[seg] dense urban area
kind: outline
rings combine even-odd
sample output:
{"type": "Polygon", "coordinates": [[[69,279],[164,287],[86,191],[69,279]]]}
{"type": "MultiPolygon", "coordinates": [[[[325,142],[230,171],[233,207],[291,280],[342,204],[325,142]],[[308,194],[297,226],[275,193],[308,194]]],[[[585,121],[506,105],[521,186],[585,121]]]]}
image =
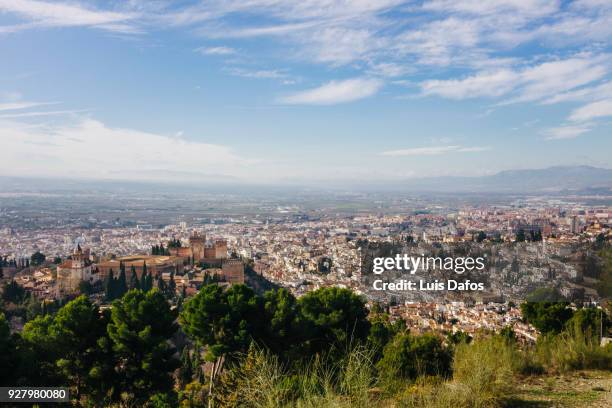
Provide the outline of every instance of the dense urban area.
{"type": "MultiPolygon", "coordinates": [[[[97,352],[117,353],[122,364],[139,364],[126,349],[131,335],[146,343],[136,328],[121,319],[146,307],[161,318],[158,336],[171,340],[162,349],[137,358],[159,358],[166,368],[134,368],[122,381],[142,380],[139,385],[107,384],[103,388],[72,377],[79,364],[92,364],[88,369],[102,372],[96,381],[112,381],[104,376],[118,367],[102,367],[82,356],[47,362],[49,371],[30,376],[27,371],[4,374],[6,384],[69,384],[78,403],[101,406],[119,402],[155,406],[233,406],[240,398],[235,389],[258,364],[267,366],[300,360],[300,356],[329,352],[330,363],[342,359],[334,353],[363,338],[385,390],[379,402],[398,389],[392,378],[449,373],[452,350],[489,332],[510,340],[523,351],[538,347],[542,339],[573,324],[588,332],[597,353],[607,347],[612,265],[610,217],[612,208],[607,201],[581,197],[430,197],[406,198],[360,195],[327,200],[316,206],[317,197],[301,196],[275,199],[229,197],[137,198],[84,195],[68,202],[61,194],[10,193],[0,197],[0,258],[4,323],[27,359],[45,352],[44,339],[65,330],[66,318],[83,318],[84,309],[102,314],[110,345],[97,352]],[[369,289],[363,253],[370,245],[390,245],[402,253],[448,256],[482,256],[487,265],[480,278],[487,286],[482,292],[432,294],[421,292],[410,297],[399,291],[376,292],[369,289]],[[398,369],[389,354],[416,353],[430,353],[425,369],[410,362],[398,369]],[[238,371],[228,369],[240,359],[236,353],[248,353],[238,371]],[[349,322],[354,325],[349,333],[339,330],[349,322]],[[331,318],[339,307],[345,316],[331,318]]],[[[288,401],[295,397],[290,390],[277,391],[288,401]]],[[[610,359],[594,365],[609,369],[610,359]]],[[[547,370],[547,360],[533,370],[547,370]]]]}

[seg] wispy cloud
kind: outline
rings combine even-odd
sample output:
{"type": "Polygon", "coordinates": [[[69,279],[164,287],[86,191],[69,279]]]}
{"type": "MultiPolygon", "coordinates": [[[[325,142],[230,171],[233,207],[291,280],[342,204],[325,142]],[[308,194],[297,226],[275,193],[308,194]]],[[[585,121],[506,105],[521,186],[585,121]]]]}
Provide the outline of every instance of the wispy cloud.
{"type": "Polygon", "coordinates": [[[439,155],[451,153],[458,153],[481,152],[490,150],[492,148],[483,146],[465,147],[457,145],[452,145],[450,146],[422,147],[385,151],[380,154],[384,156],[391,156],[395,157],[400,156],[426,156],[439,155]]]}
{"type": "Polygon", "coordinates": [[[35,102],[19,101],[14,102],[0,103],[0,111],[14,110],[29,109],[27,108],[37,107],[41,106],[46,105],[56,104],[56,102],[35,102]]]}
{"type": "Polygon", "coordinates": [[[289,76],[286,72],[278,70],[249,70],[241,68],[231,67],[233,68],[226,68],[225,71],[231,75],[247,78],[262,79],[282,79],[289,78],[289,76]]]}
{"type": "Polygon", "coordinates": [[[354,78],[352,79],[337,81],[331,81],[319,87],[303,91],[290,95],[279,98],[279,103],[297,105],[301,104],[308,105],[330,105],[355,101],[369,97],[374,95],[383,87],[383,81],[377,79],[361,78],[354,78]]]}
{"type": "Polygon", "coordinates": [[[512,90],[516,85],[517,74],[510,70],[502,70],[491,73],[482,73],[464,78],[460,79],[434,80],[427,80],[421,83],[422,94],[427,96],[432,95],[440,96],[445,98],[461,100],[461,99],[481,97],[498,97],[506,94],[512,90]]]}
{"type": "Polygon", "coordinates": [[[400,77],[413,72],[416,70],[411,66],[390,62],[373,63],[367,72],[371,75],[392,78],[400,77]]]}
{"type": "Polygon", "coordinates": [[[524,16],[529,16],[534,17],[550,15],[559,9],[559,2],[555,0],[525,0],[521,1],[511,0],[497,0],[491,1],[469,0],[458,1],[452,0],[430,0],[423,3],[423,9],[441,12],[447,12],[451,11],[461,13],[477,15],[487,15],[503,13],[515,13],[524,16]]]}
{"type": "Polygon", "coordinates": [[[320,25],[320,22],[312,21],[314,22],[296,23],[280,24],[264,26],[236,28],[226,28],[221,30],[205,27],[197,31],[202,35],[212,38],[249,38],[269,36],[281,36],[304,31],[320,25]]]}
{"type": "Polygon", "coordinates": [[[67,115],[86,112],[91,111],[86,109],[79,110],[67,110],[45,111],[41,111],[27,112],[4,114],[0,114],[0,119],[13,118],[39,117],[42,116],[52,116],[67,115]]]}
{"type": "Polygon", "coordinates": [[[542,104],[552,104],[564,102],[569,102],[580,101],[580,102],[604,99],[612,95],[612,81],[608,81],[597,85],[584,87],[576,90],[557,94],[543,101],[542,104]]]}
{"type": "Polygon", "coordinates": [[[603,117],[612,116],[612,99],[609,99],[591,103],[581,107],[573,111],[569,117],[569,120],[574,121],[586,121],[594,119],[603,117]]]}
{"type": "Polygon", "coordinates": [[[40,1],[34,0],[0,0],[0,11],[16,15],[30,21],[30,25],[22,25],[21,29],[31,26],[62,27],[73,26],[89,26],[104,29],[109,31],[126,32],[133,32],[137,31],[136,27],[130,24],[130,21],[135,19],[137,15],[133,13],[101,10],[87,7],[75,2],[69,3],[40,1]]]}
{"type": "Polygon", "coordinates": [[[547,129],[542,132],[546,140],[554,140],[573,139],[581,135],[590,131],[592,126],[588,125],[581,125],[577,126],[571,125],[563,126],[547,129]]]}
{"type": "Polygon", "coordinates": [[[203,55],[218,55],[223,56],[228,55],[232,55],[237,53],[236,49],[224,46],[218,46],[214,47],[200,47],[195,50],[197,52],[203,55]]]}
{"type": "Polygon", "coordinates": [[[549,61],[520,69],[504,69],[491,72],[480,72],[474,75],[459,79],[427,80],[421,83],[422,95],[434,95],[457,100],[482,97],[494,98],[510,96],[501,104],[535,101],[544,101],[548,103],[558,95],[576,88],[593,83],[607,75],[610,69],[610,58],[606,55],[585,55],[561,60],[549,61]]]}

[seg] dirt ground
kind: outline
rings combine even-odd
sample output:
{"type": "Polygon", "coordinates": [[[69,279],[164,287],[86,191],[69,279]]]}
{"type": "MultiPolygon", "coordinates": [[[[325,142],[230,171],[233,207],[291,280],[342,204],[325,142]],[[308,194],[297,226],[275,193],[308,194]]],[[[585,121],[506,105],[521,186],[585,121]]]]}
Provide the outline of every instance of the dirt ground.
{"type": "Polygon", "coordinates": [[[517,390],[516,399],[510,403],[508,407],[534,407],[595,408],[612,408],[612,371],[578,371],[572,373],[556,376],[528,377],[521,381],[517,390]]]}

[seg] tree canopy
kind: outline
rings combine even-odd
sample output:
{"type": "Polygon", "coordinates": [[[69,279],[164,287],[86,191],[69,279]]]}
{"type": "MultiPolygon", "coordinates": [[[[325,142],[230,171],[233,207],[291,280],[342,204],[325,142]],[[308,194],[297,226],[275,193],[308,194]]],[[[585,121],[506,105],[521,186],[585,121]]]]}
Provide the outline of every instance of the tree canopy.
{"type": "Polygon", "coordinates": [[[173,356],[175,349],[167,342],[177,331],[176,317],[163,295],[159,291],[154,289],[146,293],[140,290],[130,290],[122,299],[114,301],[109,324],[107,328],[117,363],[115,367],[121,389],[130,393],[134,397],[134,402],[142,404],[149,396],[159,392],[168,392],[172,390],[173,382],[171,375],[174,369],[178,367],[178,362],[173,356]]]}

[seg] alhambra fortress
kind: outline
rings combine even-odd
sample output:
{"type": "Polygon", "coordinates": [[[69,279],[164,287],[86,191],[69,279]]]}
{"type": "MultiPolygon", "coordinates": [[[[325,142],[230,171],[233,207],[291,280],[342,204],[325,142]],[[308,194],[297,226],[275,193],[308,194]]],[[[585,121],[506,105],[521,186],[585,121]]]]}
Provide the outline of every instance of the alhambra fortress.
{"type": "Polygon", "coordinates": [[[61,293],[73,293],[79,290],[79,285],[84,281],[88,281],[93,284],[101,281],[105,281],[111,272],[116,278],[123,264],[128,282],[134,272],[140,280],[145,270],[155,277],[160,276],[165,280],[171,279],[171,273],[178,277],[182,276],[186,266],[194,267],[197,273],[188,280],[178,279],[188,288],[196,288],[199,282],[203,280],[203,275],[216,276],[219,280],[232,284],[244,283],[244,263],[239,259],[233,259],[228,256],[228,248],[227,241],[223,239],[214,239],[207,241],[205,234],[194,233],[190,236],[188,246],[168,247],[169,255],[132,255],[103,260],[95,260],[88,249],[82,249],[79,245],[74,251],[70,258],[57,267],[57,290],[61,293]]]}

